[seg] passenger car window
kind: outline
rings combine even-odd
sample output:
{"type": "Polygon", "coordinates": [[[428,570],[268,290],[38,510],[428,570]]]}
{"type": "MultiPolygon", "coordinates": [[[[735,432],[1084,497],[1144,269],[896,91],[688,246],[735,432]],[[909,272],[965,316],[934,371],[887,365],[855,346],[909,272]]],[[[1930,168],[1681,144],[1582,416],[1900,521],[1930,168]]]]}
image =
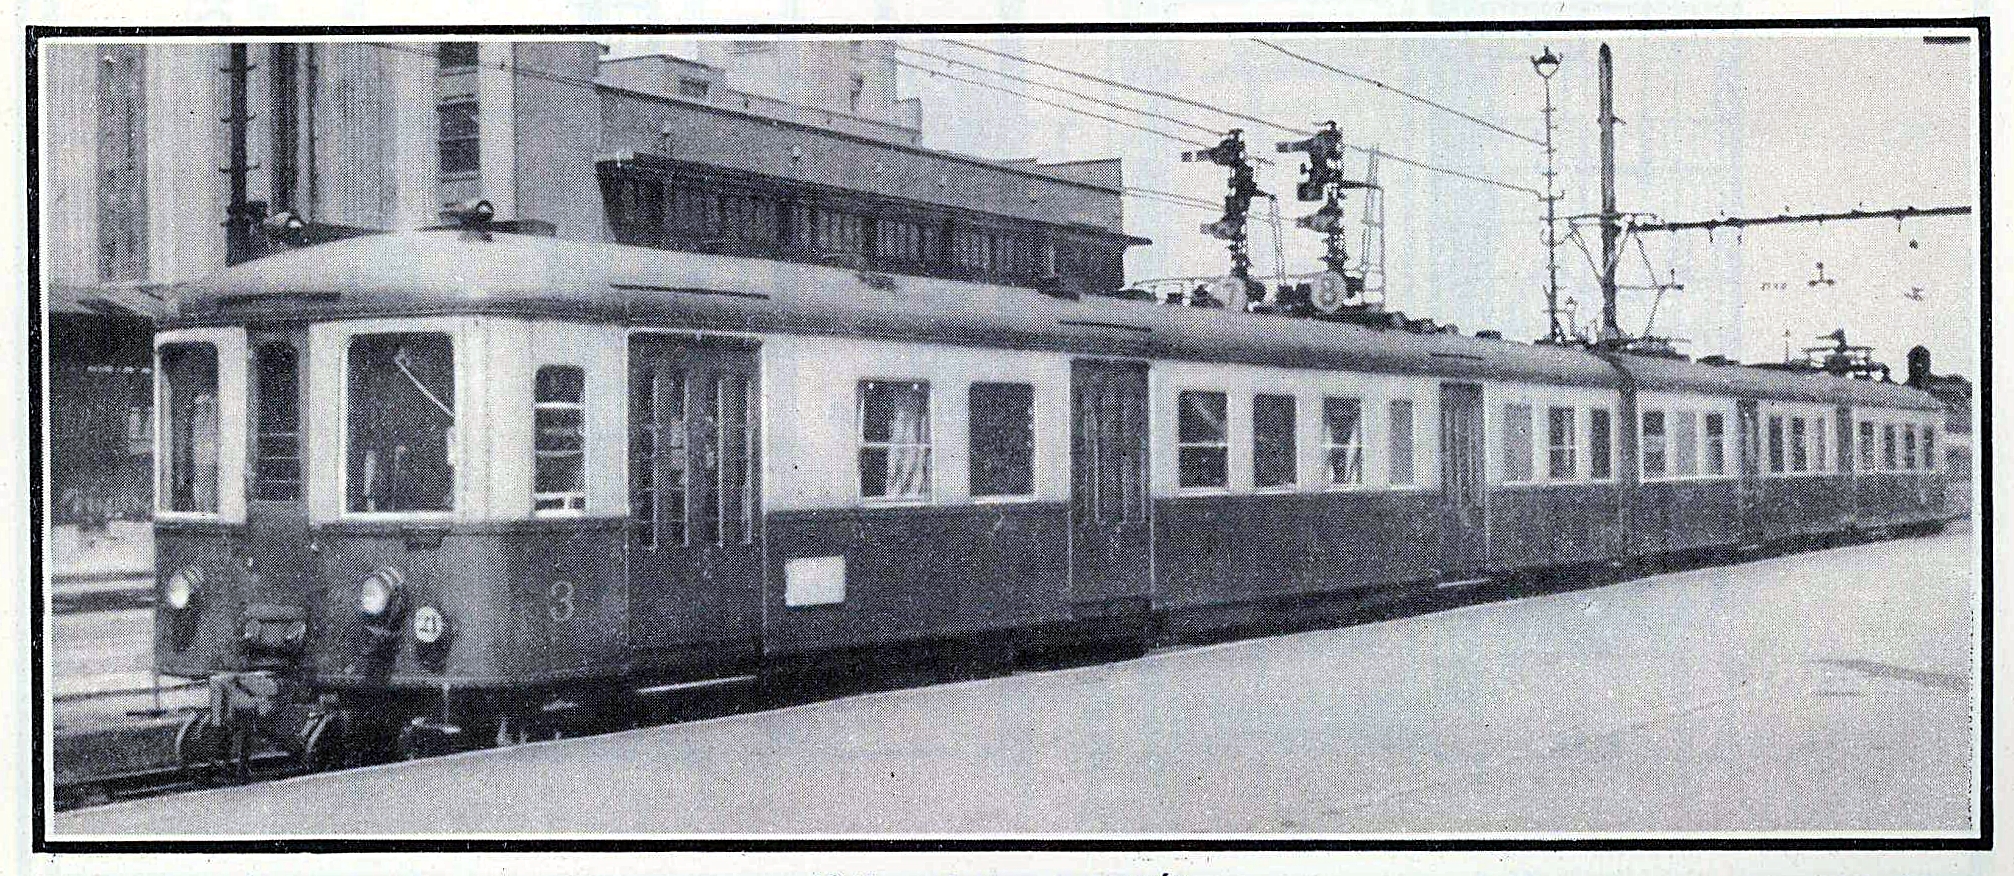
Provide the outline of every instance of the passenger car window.
{"type": "Polygon", "coordinates": [[[551,365],[539,368],[535,378],[534,421],[534,512],[577,512],[585,509],[585,446],[583,430],[584,374],[580,367],[551,365]]]}
{"type": "Polygon", "coordinates": [[[1925,425],[1922,430],[1922,469],[1929,470],[1936,468],[1935,443],[1936,425],[1925,425]]]}
{"type": "Polygon", "coordinates": [[[1589,435],[1590,477],[1599,480],[1611,478],[1612,474],[1612,431],[1611,412],[1606,409],[1590,409],[1589,435]]]}
{"type": "Polygon", "coordinates": [[[1184,391],[1178,394],[1178,452],[1179,486],[1187,488],[1219,488],[1227,486],[1227,395],[1222,392],[1200,391],[1184,391]]]}
{"type": "Polygon", "coordinates": [[[1413,437],[1413,402],[1408,399],[1397,399],[1390,403],[1389,457],[1390,483],[1396,485],[1412,484],[1414,480],[1413,437]]]}
{"type": "MultiPolygon", "coordinates": [[[[1328,483],[1332,485],[1360,485],[1364,482],[1363,461],[1363,429],[1361,400],[1354,398],[1326,397],[1324,401],[1323,455],[1328,476],[1328,483]]],[[[1410,450],[1410,434],[1406,436],[1408,455],[1410,450]]],[[[1406,428],[1410,431],[1409,408],[1406,428]]],[[[1410,459],[1405,463],[1410,470],[1410,459]]]]}
{"type": "Polygon", "coordinates": [[[1896,427],[1892,424],[1883,425],[1884,467],[1889,470],[1894,470],[1898,468],[1897,440],[1896,427]]]}
{"type": "Polygon", "coordinates": [[[1548,411],[1548,474],[1551,479],[1566,480],[1575,478],[1577,465],[1576,454],[1577,433],[1574,408],[1569,407],[1550,407],[1548,411]]]}
{"type": "Polygon", "coordinates": [[[1033,493],[1033,386],[1023,383],[973,383],[969,391],[970,493],[974,496],[1025,496],[1033,493]]]}
{"type": "Polygon", "coordinates": [[[1667,471],[1665,423],[1665,414],[1661,411],[1652,410],[1641,413],[1641,448],[1642,472],[1645,477],[1663,477],[1667,471]]]}
{"type": "Polygon", "coordinates": [[[1876,426],[1873,422],[1861,421],[1858,425],[1860,450],[1859,455],[1859,466],[1862,471],[1871,471],[1875,469],[1876,452],[1875,447],[1876,442],[1875,433],[1876,426]]]}
{"type": "Polygon", "coordinates": [[[1803,472],[1808,470],[1806,419],[1802,417],[1792,417],[1790,421],[1790,467],[1792,472],[1803,472]]]}
{"type": "Polygon", "coordinates": [[[1708,475],[1723,475],[1725,471],[1725,416],[1720,413],[1708,413],[1704,415],[1705,457],[1704,473],[1708,475]]]}
{"type": "Polygon", "coordinates": [[[160,468],[160,506],[163,511],[215,513],[218,509],[219,440],[218,357],[215,346],[207,343],[178,343],[163,346],[160,351],[161,374],[162,462],[160,468]]]}
{"type": "Polygon", "coordinates": [[[455,474],[452,449],[455,420],[454,363],[450,339],[445,333],[390,333],[354,336],[349,349],[347,485],[348,509],[353,512],[450,511],[455,474]]]}
{"type": "Polygon", "coordinates": [[[1670,452],[1672,474],[1679,476],[1695,476],[1698,472],[1698,452],[1697,413],[1692,411],[1675,411],[1670,414],[1671,437],[1670,452]]]}
{"type": "Polygon", "coordinates": [[[928,383],[917,382],[862,381],[859,385],[860,438],[861,442],[859,454],[861,496],[868,498],[924,498],[930,495],[931,444],[928,383]]]}
{"type": "Polygon", "coordinates": [[[1287,395],[1257,394],[1252,402],[1254,486],[1262,488],[1294,485],[1297,480],[1297,458],[1295,435],[1295,398],[1287,395]]]}
{"type": "Polygon", "coordinates": [[[1785,471],[1786,456],[1784,442],[1785,442],[1784,417],[1780,415],[1771,415],[1768,421],[1768,448],[1769,468],[1772,473],[1781,473],[1785,471]]]}

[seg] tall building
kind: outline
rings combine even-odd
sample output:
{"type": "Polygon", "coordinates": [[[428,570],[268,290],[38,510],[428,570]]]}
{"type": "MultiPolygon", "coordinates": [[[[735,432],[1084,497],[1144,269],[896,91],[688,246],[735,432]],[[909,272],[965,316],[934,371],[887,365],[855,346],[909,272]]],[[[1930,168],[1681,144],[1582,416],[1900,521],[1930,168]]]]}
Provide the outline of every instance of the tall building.
{"type": "Polygon", "coordinates": [[[897,95],[893,44],[885,41],[707,41],[696,59],[660,55],[608,60],[595,42],[289,43],[45,43],[41,46],[44,292],[51,316],[52,495],[59,520],[145,515],[151,497],[151,321],[165,315],[174,285],[281,247],[258,224],[285,212],[307,222],[303,242],[439,223],[443,205],[485,198],[501,218],[539,221],[560,237],[848,265],[864,270],[954,277],[1093,293],[1121,288],[1124,248],[1147,242],[1124,234],[1120,162],[997,162],[922,148],[921,105],[897,95]]]}

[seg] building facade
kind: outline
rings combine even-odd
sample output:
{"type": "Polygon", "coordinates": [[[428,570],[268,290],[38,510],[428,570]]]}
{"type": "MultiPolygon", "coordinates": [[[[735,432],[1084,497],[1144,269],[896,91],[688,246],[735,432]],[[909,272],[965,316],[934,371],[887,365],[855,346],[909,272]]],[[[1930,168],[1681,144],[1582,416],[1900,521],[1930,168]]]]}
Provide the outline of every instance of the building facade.
{"type": "Polygon", "coordinates": [[[943,276],[1092,293],[1121,288],[1125,247],[1146,242],[1125,234],[1118,160],[1050,164],[992,161],[922,148],[920,103],[898,98],[893,44],[885,41],[710,41],[691,59],[662,55],[609,59],[598,42],[166,43],[116,44],[45,41],[40,47],[45,301],[49,303],[52,504],[61,523],[144,515],[151,502],[151,322],[165,313],[175,285],[285,246],[261,231],[260,221],[285,213],[307,224],[300,242],[438,224],[443,206],[483,198],[500,218],[540,221],[561,237],[847,265],[863,270],[943,276]]]}

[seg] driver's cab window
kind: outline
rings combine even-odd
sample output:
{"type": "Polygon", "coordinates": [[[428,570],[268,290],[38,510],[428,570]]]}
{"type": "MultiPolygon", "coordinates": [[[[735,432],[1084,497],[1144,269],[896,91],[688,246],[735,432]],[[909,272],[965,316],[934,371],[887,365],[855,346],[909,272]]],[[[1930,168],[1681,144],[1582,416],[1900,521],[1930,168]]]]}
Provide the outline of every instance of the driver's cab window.
{"type": "Polygon", "coordinates": [[[357,335],[351,339],[348,352],[347,510],[353,513],[445,511],[453,509],[455,404],[453,350],[450,337],[443,332],[357,335]]]}

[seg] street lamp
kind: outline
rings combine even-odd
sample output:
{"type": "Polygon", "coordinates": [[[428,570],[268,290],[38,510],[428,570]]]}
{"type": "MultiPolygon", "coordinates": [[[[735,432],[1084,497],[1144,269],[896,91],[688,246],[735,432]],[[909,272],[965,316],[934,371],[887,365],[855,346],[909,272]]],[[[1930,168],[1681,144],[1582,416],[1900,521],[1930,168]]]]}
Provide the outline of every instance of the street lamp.
{"type": "Polygon", "coordinates": [[[1561,61],[1547,46],[1542,55],[1530,59],[1534,69],[1544,82],[1546,100],[1543,109],[1545,125],[1546,185],[1544,199],[1546,206],[1546,243],[1548,250],[1547,310],[1549,321],[1548,340],[1557,344],[1565,340],[1559,321],[1557,262],[1556,203],[1560,197],[1555,190],[1556,175],[1553,136],[1555,108],[1552,99],[1551,80],[1561,66],[1561,61]]]}

